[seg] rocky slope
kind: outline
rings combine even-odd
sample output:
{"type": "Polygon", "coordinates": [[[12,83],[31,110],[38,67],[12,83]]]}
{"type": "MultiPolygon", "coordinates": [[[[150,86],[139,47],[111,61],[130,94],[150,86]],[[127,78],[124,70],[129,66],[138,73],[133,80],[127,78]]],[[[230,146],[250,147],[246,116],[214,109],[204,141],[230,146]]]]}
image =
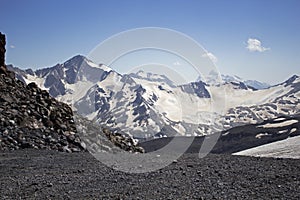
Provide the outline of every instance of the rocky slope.
{"type": "Polygon", "coordinates": [[[116,146],[124,150],[134,152],[144,152],[141,148],[137,147],[135,142],[130,138],[126,138],[116,134],[107,129],[104,132],[101,127],[97,126],[87,125],[91,123],[77,115],[75,119],[72,110],[67,104],[62,103],[50,96],[48,92],[39,88],[34,82],[27,84],[16,78],[18,78],[14,72],[8,70],[5,64],[4,58],[5,48],[5,36],[1,34],[1,60],[0,75],[0,150],[9,150],[23,148],[50,149],[62,151],[73,152],[81,151],[89,148],[91,142],[96,146],[98,151],[110,151],[119,149],[116,146]],[[99,135],[96,139],[92,135],[99,135]],[[83,137],[82,141],[79,136],[83,137]]]}
{"type": "MultiPolygon", "coordinates": [[[[30,148],[53,149],[63,151],[79,151],[83,150],[80,139],[76,133],[76,127],[73,118],[73,114],[71,108],[65,104],[59,102],[50,96],[47,91],[39,89],[35,83],[31,83],[27,85],[20,81],[15,79],[15,74],[7,69],[3,60],[1,60],[0,83],[0,149],[3,150],[9,149],[30,148]]],[[[1,35],[1,53],[4,53],[5,46],[5,36],[1,35]]],[[[4,54],[0,55],[4,59],[4,54]]]]}

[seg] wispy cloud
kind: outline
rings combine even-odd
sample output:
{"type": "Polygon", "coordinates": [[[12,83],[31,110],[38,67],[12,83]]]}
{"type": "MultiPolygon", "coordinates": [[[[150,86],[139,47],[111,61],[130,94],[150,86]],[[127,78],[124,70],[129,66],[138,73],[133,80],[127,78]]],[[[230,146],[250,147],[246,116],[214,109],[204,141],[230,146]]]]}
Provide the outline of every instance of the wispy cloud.
{"type": "Polygon", "coordinates": [[[216,63],[218,60],[216,56],[212,53],[210,52],[206,52],[208,53],[202,54],[202,57],[207,58],[208,58],[214,63],[216,63]]]}
{"type": "Polygon", "coordinates": [[[14,45],[10,45],[10,48],[14,49],[16,47],[14,45]]]}
{"type": "Polygon", "coordinates": [[[247,41],[247,46],[246,48],[251,52],[262,52],[266,51],[271,49],[269,48],[263,47],[260,40],[252,38],[249,38],[247,41]]]}
{"type": "Polygon", "coordinates": [[[173,63],[173,65],[178,66],[180,66],[182,64],[178,61],[177,61],[173,63]]]}

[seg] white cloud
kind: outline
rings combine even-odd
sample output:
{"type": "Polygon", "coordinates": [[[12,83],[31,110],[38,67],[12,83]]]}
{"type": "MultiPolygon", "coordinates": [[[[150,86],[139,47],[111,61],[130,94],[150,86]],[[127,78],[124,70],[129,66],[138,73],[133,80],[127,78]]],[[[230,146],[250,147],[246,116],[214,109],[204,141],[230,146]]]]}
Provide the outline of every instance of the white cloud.
{"type": "Polygon", "coordinates": [[[247,46],[246,48],[251,52],[263,52],[269,50],[271,49],[269,48],[263,47],[261,43],[262,42],[257,39],[251,38],[249,38],[247,42],[247,46]]]}
{"type": "Polygon", "coordinates": [[[204,54],[203,53],[202,57],[207,58],[208,58],[214,63],[216,63],[218,60],[216,56],[210,52],[208,52],[204,54]]]}
{"type": "Polygon", "coordinates": [[[173,63],[173,65],[178,66],[182,65],[181,64],[181,63],[177,61],[173,63]]]}
{"type": "Polygon", "coordinates": [[[10,45],[10,48],[14,49],[16,47],[14,45],[10,45]]]}

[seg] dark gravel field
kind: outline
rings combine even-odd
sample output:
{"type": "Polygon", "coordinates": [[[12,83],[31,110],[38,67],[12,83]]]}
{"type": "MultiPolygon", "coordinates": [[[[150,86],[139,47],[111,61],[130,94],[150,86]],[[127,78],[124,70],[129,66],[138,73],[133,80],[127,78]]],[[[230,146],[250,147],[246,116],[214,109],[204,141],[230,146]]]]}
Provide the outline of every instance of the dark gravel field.
{"type": "Polygon", "coordinates": [[[98,161],[87,152],[69,153],[46,150],[17,150],[0,152],[0,199],[300,199],[300,160],[245,157],[237,156],[211,154],[200,160],[197,154],[185,154],[175,162],[163,169],[154,172],[139,174],[129,174],[111,169],[98,161]]]}

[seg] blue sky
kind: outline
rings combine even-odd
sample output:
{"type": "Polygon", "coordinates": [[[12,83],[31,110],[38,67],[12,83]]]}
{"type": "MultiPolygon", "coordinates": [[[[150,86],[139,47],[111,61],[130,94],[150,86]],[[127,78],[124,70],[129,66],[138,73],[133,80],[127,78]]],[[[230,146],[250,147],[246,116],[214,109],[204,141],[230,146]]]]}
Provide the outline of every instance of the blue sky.
{"type": "Polygon", "coordinates": [[[272,83],[283,81],[293,74],[300,74],[300,0],[282,0],[212,0],[208,1],[194,0],[105,0],[42,0],[1,0],[0,25],[0,31],[7,35],[7,62],[22,68],[35,68],[48,67],[65,61],[76,54],[86,55],[99,43],[111,36],[125,30],[142,27],[162,27],[176,30],[188,35],[194,39],[213,55],[217,58],[216,64],[221,72],[225,74],[238,75],[246,79],[255,79],[272,83]]]}

